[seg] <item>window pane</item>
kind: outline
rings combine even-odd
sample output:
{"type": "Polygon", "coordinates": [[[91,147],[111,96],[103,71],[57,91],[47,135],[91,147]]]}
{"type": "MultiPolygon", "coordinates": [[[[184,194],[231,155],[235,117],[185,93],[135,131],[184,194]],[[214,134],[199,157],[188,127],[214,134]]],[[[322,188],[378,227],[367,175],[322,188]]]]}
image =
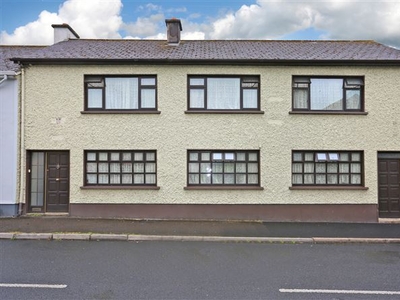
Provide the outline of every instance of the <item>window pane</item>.
{"type": "Polygon", "coordinates": [[[142,174],[135,174],[134,177],[134,184],[142,184],[146,183],[144,181],[144,175],[142,174]]]}
{"type": "Polygon", "coordinates": [[[141,152],[137,152],[139,153],[134,153],[134,160],[137,161],[142,161],[144,160],[143,155],[143,153],[141,152]]]}
{"type": "Polygon", "coordinates": [[[108,159],[108,153],[104,152],[100,152],[102,153],[99,153],[99,160],[102,161],[107,161],[108,159]]]}
{"type": "Polygon", "coordinates": [[[304,160],[307,161],[314,161],[314,153],[305,153],[304,156],[304,160]]]}
{"type": "Polygon", "coordinates": [[[349,109],[354,109],[358,110],[361,108],[360,95],[360,90],[346,90],[346,108],[349,109]]]}
{"type": "Polygon", "coordinates": [[[211,184],[211,175],[209,174],[202,174],[201,177],[201,184],[211,184]]]}
{"type": "Polygon", "coordinates": [[[146,184],[155,184],[156,182],[156,178],[155,174],[146,174],[145,176],[146,184]]]}
{"type": "Polygon", "coordinates": [[[131,159],[131,153],[127,152],[124,152],[123,155],[123,160],[126,161],[130,161],[131,159]]]}
{"type": "Polygon", "coordinates": [[[303,183],[302,179],[302,175],[298,175],[294,174],[296,175],[292,175],[292,184],[301,184],[303,183]]]}
{"type": "Polygon", "coordinates": [[[138,78],[106,78],[106,109],[138,109],[138,78]]]}
{"type": "Polygon", "coordinates": [[[237,174],[236,177],[236,184],[246,184],[246,175],[244,174],[237,174]]]}
{"type": "Polygon", "coordinates": [[[337,184],[338,182],[337,175],[335,174],[336,175],[329,174],[331,175],[327,175],[328,184],[337,184]]]}
{"type": "Polygon", "coordinates": [[[302,161],[302,153],[293,153],[293,161],[302,161]]]}
{"type": "Polygon", "coordinates": [[[146,153],[146,160],[149,161],[155,161],[155,153],[146,153]]]}
{"type": "Polygon", "coordinates": [[[222,160],[222,153],[213,153],[213,160],[222,160]]]}
{"type": "Polygon", "coordinates": [[[252,108],[256,109],[258,106],[258,90],[256,89],[244,89],[243,92],[243,108],[252,108]]]}
{"type": "Polygon", "coordinates": [[[314,184],[314,175],[309,174],[305,174],[304,177],[304,184],[314,184]]]}
{"type": "Polygon", "coordinates": [[[223,164],[221,163],[213,163],[212,172],[215,173],[222,173],[223,171],[223,164]]]}
{"type": "Polygon", "coordinates": [[[349,164],[347,163],[340,163],[339,166],[339,173],[349,173],[349,164]]]}
{"type": "Polygon", "coordinates": [[[199,184],[199,174],[189,174],[189,184],[199,184]]]}
{"type": "Polygon", "coordinates": [[[221,174],[213,174],[212,176],[212,180],[213,184],[222,184],[223,182],[223,175],[221,174]]]}
{"type": "Polygon", "coordinates": [[[211,172],[211,163],[201,163],[201,168],[200,168],[202,173],[207,173],[211,172]]]}
{"type": "Polygon", "coordinates": [[[122,166],[122,173],[132,173],[132,163],[123,163],[122,166]]]}
{"type": "Polygon", "coordinates": [[[246,153],[237,153],[236,156],[236,160],[239,161],[245,161],[246,159],[246,153]]]}
{"type": "Polygon", "coordinates": [[[210,153],[201,153],[201,160],[204,161],[210,161],[210,156],[211,158],[210,153]]]}
{"type": "Polygon", "coordinates": [[[311,78],[311,110],[343,110],[343,79],[327,79],[311,78]]]}
{"type": "Polygon", "coordinates": [[[144,173],[144,163],[135,163],[134,166],[134,173],[144,173]]]}
{"type": "Polygon", "coordinates": [[[103,101],[103,90],[101,89],[88,89],[88,108],[102,108],[103,106],[102,99],[103,101]]]}
{"type": "Polygon", "coordinates": [[[352,161],[360,161],[361,158],[360,153],[352,153],[351,156],[352,161]]]}
{"type": "Polygon", "coordinates": [[[234,160],[235,156],[234,153],[225,153],[225,160],[234,160]]]}
{"type": "Polygon", "coordinates": [[[255,153],[249,153],[248,157],[249,161],[258,161],[258,155],[255,153]]]}
{"type": "Polygon", "coordinates": [[[110,184],[118,184],[122,183],[120,181],[120,175],[118,174],[114,174],[110,175],[110,184]]]}
{"type": "Polygon", "coordinates": [[[314,173],[314,163],[304,163],[304,173],[314,173]]]}
{"type": "Polygon", "coordinates": [[[95,161],[96,159],[96,153],[88,152],[87,155],[87,161],[95,161]]]}
{"type": "Polygon", "coordinates": [[[357,174],[352,174],[351,177],[351,184],[357,184],[357,185],[361,184],[361,175],[357,174]]]}
{"type": "Polygon", "coordinates": [[[349,184],[349,175],[339,175],[339,184],[349,184]]]}
{"type": "Polygon", "coordinates": [[[194,153],[192,151],[189,155],[189,160],[192,161],[198,161],[198,153],[194,153]]]}
{"type": "Polygon", "coordinates": [[[207,78],[207,109],[240,109],[240,78],[207,78]]]}
{"type": "Polygon", "coordinates": [[[251,173],[258,173],[258,164],[256,163],[249,163],[248,166],[248,172],[251,173]]]}
{"type": "Polygon", "coordinates": [[[98,172],[104,173],[108,173],[108,167],[109,167],[108,163],[99,163],[98,166],[98,172]]]}
{"type": "Polygon", "coordinates": [[[142,89],[141,92],[141,108],[155,108],[156,106],[156,91],[153,89],[142,89]]]}
{"type": "Polygon", "coordinates": [[[132,175],[130,174],[123,174],[122,177],[122,184],[132,184],[132,175]]]}
{"type": "Polygon", "coordinates": [[[234,173],[234,163],[225,163],[224,168],[224,172],[227,173],[234,173]]]}
{"type": "Polygon", "coordinates": [[[234,184],[235,182],[234,177],[235,179],[235,175],[233,174],[225,174],[224,177],[224,184],[234,184]]]}
{"type": "Polygon", "coordinates": [[[109,179],[108,181],[109,178],[108,175],[104,174],[100,174],[99,177],[99,184],[107,184],[109,183],[109,179]]]}
{"type": "Polygon", "coordinates": [[[96,173],[97,171],[97,163],[87,163],[86,166],[86,171],[90,173],[96,173]]]}
{"type": "Polygon", "coordinates": [[[118,161],[119,159],[119,153],[112,152],[111,155],[111,159],[110,160],[114,161],[118,161]]]}
{"type": "Polygon", "coordinates": [[[189,103],[190,108],[205,108],[204,105],[204,90],[202,89],[191,89],[190,92],[190,105],[189,103]]]}
{"type": "Polygon", "coordinates": [[[316,175],[316,184],[326,184],[326,175],[316,175]]]}
{"type": "Polygon", "coordinates": [[[199,164],[197,163],[189,163],[189,172],[192,173],[199,173],[199,164]]]}
{"type": "Polygon", "coordinates": [[[202,78],[191,78],[190,81],[190,85],[200,85],[200,86],[204,85],[204,79],[202,78]]]}
{"type": "Polygon", "coordinates": [[[302,163],[293,163],[292,166],[292,172],[295,173],[302,173],[303,171],[303,167],[302,163]]]}
{"type": "Polygon", "coordinates": [[[155,85],[156,83],[156,82],[155,78],[142,78],[141,81],[141,85],[155,85]]]}
{"type": "Polygon", "coordinates": [[[120,163],[111,163],[110,166],[110,172],[113,173],[120,173],[121,169],[120,168],[120,163]]]}
{"type": "Polygon", "coordinates": [[[249,174],[248,177],[248,184],[258,184],[258,175],[254,174],[249,174]]]}
{"type": "Polygon", "coordinates": [[[316,173],[326,173],[326,164],[322,163],[317,163],[315,164],[316,168],[316,173]]]}
{"type": "Polygon", "coordinates": [[[294,109],[307,109],[308,107],[308,89],[294,89],[293,93],[293,97],[294,101],[293,100],[294,109]]]}
{"type": "Polygon", "coordinates": [[[87,183],[90,184],[97,184],[97,175],[95,174],[87,174],[87,183]]]}
{"type": "Polygon", "coordinates": [[[236,173],[246,173],[246,163],[236,163],[236,173]]]}
{"type": "Polygon", "coordinates": [[[338,171],[338,164],[336,163],[328,163],[327,168],[327,172],[330,173],[337,173],[338,171]]]}
{"type": "Polygon", "coordinates": [[[155,173],[156,169],[156,167],[155,163],[146,163],[145,165],[146,173],[155,173]]]}
{"type": "Polygon", "coordinates": [[[361,164],[359,163],[352,163],[351,166],[351,172],[354,173],[361,173],[361,164]]]}

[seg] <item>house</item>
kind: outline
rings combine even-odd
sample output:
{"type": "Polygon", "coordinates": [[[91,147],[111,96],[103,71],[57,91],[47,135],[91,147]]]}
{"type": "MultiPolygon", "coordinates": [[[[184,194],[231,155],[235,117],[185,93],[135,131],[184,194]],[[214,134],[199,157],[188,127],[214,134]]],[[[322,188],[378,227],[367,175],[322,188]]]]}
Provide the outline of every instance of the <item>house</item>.
{"type": "Polygon", "coordinates": [[[286,221],[377,222],[382,218],[400,218],[400,146],[399,81],[400,75],[400,51],[373,41],[322,41],[220,40],[187,41],[180,39],[181,23],[178,19],[166,20],[168,40],[97,40],[81,39],[67,24],[55,25],[55,44],[28,55],[14,56],[12,60],[22,66],[24,85],[24,158],[20,168],[26,172],[22,184],[26,192],[24,213],[62,213],[82,217],[111,217],[147,219],[204,219],[286,221]]]}
{"type": "Polygon", "coordinates": [[[20,139],[19,138],[19,112],[21,77],[20,65],[13,63],[10,59],[11,57],[30,54],[42,47],[39,46],[0,46],[0,183],[0,216],[16,216],[18,213],[18,194],[19,188],[18,181],[19,177],[18,166],[20,139]]]}

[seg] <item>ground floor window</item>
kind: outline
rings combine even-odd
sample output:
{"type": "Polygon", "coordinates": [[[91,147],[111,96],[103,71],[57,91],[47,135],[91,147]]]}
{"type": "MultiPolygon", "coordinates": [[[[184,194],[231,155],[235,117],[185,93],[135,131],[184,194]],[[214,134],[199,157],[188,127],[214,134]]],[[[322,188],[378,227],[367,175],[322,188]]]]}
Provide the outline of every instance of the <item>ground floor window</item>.
{"type": "Polygon", "coordinates": [[[364,184],[363,175],[363,151],[292,151],[292,185],[295,186],[318,185],[341,186],[347,185],[354,186],[361,186],[364,184]]]}
{"type": "Polygon", "coordinates": [[[156,150],[126,150],[120,151],[116,150],[108,151],[101,150],[99,151],[87,150],[85,153],[85,185],[108,185],[112,186],[131,185],[156,185],[156,150]]]}
{"type": "Polygon", "coordinates": [[[260,162],[259,155],[259,151],[229,150],[188,150],[188,186],[208,186],[234,185],[245,186],[260,186],[259,164],[260,162]]]}

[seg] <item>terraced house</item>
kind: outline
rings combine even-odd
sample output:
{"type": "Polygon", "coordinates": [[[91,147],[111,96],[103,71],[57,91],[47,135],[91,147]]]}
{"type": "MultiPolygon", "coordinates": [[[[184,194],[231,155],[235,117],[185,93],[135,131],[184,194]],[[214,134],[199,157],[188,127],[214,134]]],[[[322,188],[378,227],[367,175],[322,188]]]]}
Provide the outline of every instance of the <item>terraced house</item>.
{"type": "Polygon", "coordinates": [[[12,59],[22,67],[24,77],[22,166],[25,192],[24,213],[65,213],[72,216],[180,219],[245,219],[271,221],[377,222],[382,218],[400,218],[400,184],[400,120],[399,107],[400,51],[372,41],[322,41],[216,40],[189,41],[180,39],[181,23],[178,19],[166,20],[168,40],[97,40],[81,39],[67,24],[55,25],[55,44],[27,55],[16,56],[12,59]]]}

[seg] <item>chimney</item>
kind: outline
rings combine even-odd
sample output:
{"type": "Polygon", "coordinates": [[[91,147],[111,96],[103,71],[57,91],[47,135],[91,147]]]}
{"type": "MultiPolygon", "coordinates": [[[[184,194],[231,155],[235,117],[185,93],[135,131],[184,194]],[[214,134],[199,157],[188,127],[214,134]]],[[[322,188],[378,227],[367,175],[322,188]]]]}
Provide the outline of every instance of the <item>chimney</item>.
{"type": "Polygon", "coordinates": [[[167,19],[165,20],[167,28],[167,40],[169,45],[177,46],[180,42],[180,33],[182,30],[182,25],[180,20],[175,18],[171,18],[173,19],[167,19]]]}
{"type": "Polygon", "coordinates": [[[65,24],[53,24],[52,26],[54,29],[54,44],[58,43],[62,41],[66,41],[70,39],[78,39],[80,38],[78,34],[67,24],[63,23],[65,24]]]}

